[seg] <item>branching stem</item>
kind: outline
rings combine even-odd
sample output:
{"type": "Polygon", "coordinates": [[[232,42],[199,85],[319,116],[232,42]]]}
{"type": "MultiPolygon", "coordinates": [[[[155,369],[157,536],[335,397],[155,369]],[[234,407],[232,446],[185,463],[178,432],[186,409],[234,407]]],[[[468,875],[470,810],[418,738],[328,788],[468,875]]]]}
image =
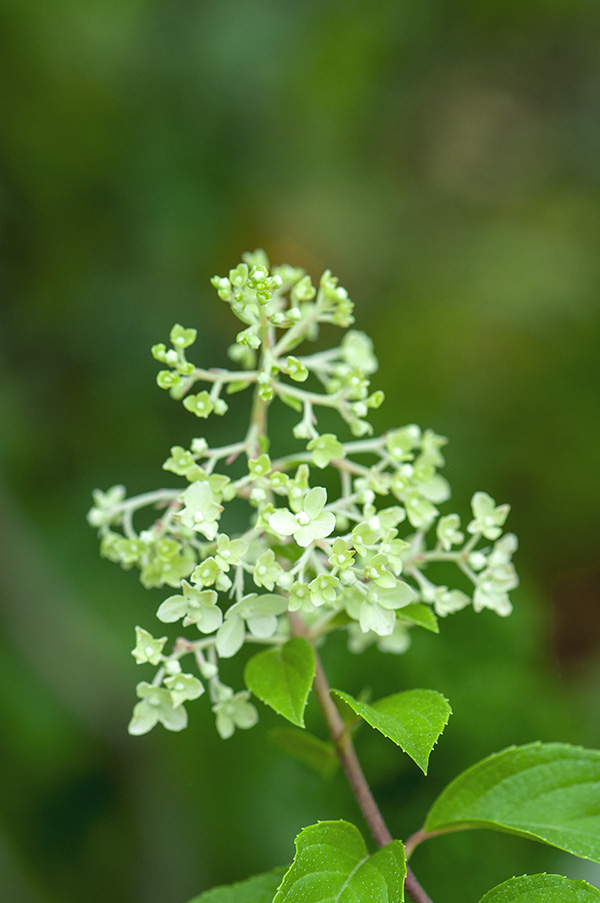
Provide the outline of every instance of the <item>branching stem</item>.
{"type": "MultiPolygon", "coordinates": [[[[390,843],[393,839],[376,802],[358,760],[349,731],[342,718],[330,694],[330,688],[319,656],[315,649],[315,677],[313,687],[337,753],[358,804],[377,845],[382,847],[390,843]]],[[[415,903],[433,903],[408,865],[405,889],[415,903]]],[[[292,632],[296,635],[307,636],[307,629],[302,620],[296,613],[290,612],[289,616],[292,632]]]]}

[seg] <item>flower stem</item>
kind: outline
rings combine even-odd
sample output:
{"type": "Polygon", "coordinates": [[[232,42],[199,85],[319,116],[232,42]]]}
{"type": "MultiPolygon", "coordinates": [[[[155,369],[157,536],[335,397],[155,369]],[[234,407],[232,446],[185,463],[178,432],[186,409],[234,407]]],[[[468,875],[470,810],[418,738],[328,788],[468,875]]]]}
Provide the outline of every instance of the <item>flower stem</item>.
{"type": "MultiPolygon", "coordinates": [[[[249,447],[249,451],[257,456],[261,453],[261,440],[265,440],[267,435],[267,417],[269,402],[262,398],[260,394],[260,385],[256,385],[252,408],[249,433],[246,441],[249,447]]],[[[268,364],[272,356],[272,343],[273,339],[267,318],[262,307],[260,313],[260,327],[259,332],[262,346],[259,373],[268,371],[268,364]]]]}
{"type": "MultiPolygon", "coordinates": [[[[375,841],[380,848],[392,842],[392,836],[384,820],[359,763],[350,734],[330,694],[330,688],[319,656],[315,649],[315,670],[314,689],[336,751],[358,804],[375,841]]],[[[407,874],[405,882],[405,889],[415,903],[433,903],[407,864],[407,874]]],[[[289,616],[292,634],[306,636],[308,630],[301,618],[295,612],[290,612],[289,616]]]]}

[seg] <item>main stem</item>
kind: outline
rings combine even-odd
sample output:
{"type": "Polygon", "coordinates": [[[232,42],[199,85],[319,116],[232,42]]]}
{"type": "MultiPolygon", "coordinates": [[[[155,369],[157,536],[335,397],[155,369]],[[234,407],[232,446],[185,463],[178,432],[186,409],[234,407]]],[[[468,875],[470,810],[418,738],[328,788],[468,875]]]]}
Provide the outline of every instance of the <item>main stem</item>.
{"type": "MultiPolygon", "coordinates": [[[[316,667],[314,685],[315,692],[338,756],[359,806],[378,846],[382,847],[390,843],[393,839],[374,798],[359,763],[350,735],[331,697],[329,685],[319,657],[315,649],[316,667]]],[[[258,384],[256,388],[251,418],[251,425],[258,454],[260,450],[259,440],[266,435],[268,402],[260,398],[258,384]]],[[[415,903],[432,903],[431,899],[421,886],[408,864],[405,888],[415,903]]],[[[267,319],[263,315],[260,330],[263,349],[263,365],[265,353],[269,353],[272,347],[273,338],[270,332],[267,319]]],[[[292,632],[297,635],[303,635],[307,632],[303,621],[297,613],[289,612],[289,618],[292,632]]]]}
{"type": "MultiPolygon", "coordinates": [[[[315,650],[315,677],[313,686],[336,751],[356,799],[375,841],[380,848],[394,840],[378,807],[358,760],[350,734],[330,694],[330,688],[318,653],[315,650]]],[[[431,899],[418,881],[408,864],[405,882],[405,889],[415,903],[432,903],[431,899]]],[[[304,635],[307,631],[302,619],[295,613],[290,612],[289,616],[292,632],[296,635],[304,635]]]]}

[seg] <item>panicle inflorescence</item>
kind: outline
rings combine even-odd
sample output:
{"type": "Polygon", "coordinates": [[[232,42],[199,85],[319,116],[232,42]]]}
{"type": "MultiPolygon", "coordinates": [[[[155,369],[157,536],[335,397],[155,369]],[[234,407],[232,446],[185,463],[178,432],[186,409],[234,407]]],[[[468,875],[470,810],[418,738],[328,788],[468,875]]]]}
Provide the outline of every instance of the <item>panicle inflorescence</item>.
{"type": "Polygon", "coordinates": [[[221,681],[221,661],[233,657],[247,642],[281,646],[290,636],[288,612],[297,612],[313,642],[335,629],[347,631],[350,651],[358,652],[375,643],[382,652],[403,653],[409,646],[411,629],[419,626],[437,632],[437,619],[469,606],[510,614],[509,592],[519,584],[511,558],[518,545],[515,535],[502,533],[509,509],[481,491],[472,496],[472,518],[463,528],[458,514],[439,511],[450,497],[450,486],[442,474],[444,437],[410,424],[373,437],[368,412],[381,405],[384,393],[370,389],[370,378],[378,367],[369,336],[350,328],[337,347],[304,355],[293,354],[304,340],[316,339],[321,324],[352,326],[352,301],[328,270],[315,286],[304,270],[286,265],[271,268],[264,252],[255,251],[224,276],[211,279],[216,292],[243,324],[229,353],[237,369],[205,369],[188,362],[186,351],[196,339],[196,330],[174,326],[169,345],[154,345],[152,354],[163,366],[156,381],[200,420],[228,411],[222,395],[254,387],[247,434],[232,445],[210,448],[204,436],[193,440],[189,448],[174,444],[162,468],[186,481],[181,488],[157,490],[128,500],[123,486],[96,493],[88,521],[100,531],[102,555],[126,568],[138,567],[145,587],[170,586],[178,591],[161,602],[156,615],[162,624],[179,623],[192,632],[170,644],[138,626],[134,659],[157,669],[152,683],[141,682],[129,731],[137,735],[160,723],[172,731],[187,725],[186,703],[208,691],[219,732],[224,738],[257,722],[257,713],[245,689],[237,693],[221,681]],[[296,453],[276,457],[267,447],[266,412],[273,401],[282,401],[301,416],[292,433],[301,445],[296,453]],[[230,537],[221,526],[223,511],[236,498],[248,504],[247,528],[230,537]],[[318,431],[318,414],[324,409],[339,413],[347,436],[318,431]],[[158,510],[158,516],[139,533],[133,526],[133,513],[146,506],[158,510]],[[459,585],[450,587],[436,580],[436,569],[455,564],[459,585]],[[323,470],[334,476],[338,490],[332,498],[318,481],[323,470]],[[245,460],[243,475],[232,476],[231,461],[245,460]]]}

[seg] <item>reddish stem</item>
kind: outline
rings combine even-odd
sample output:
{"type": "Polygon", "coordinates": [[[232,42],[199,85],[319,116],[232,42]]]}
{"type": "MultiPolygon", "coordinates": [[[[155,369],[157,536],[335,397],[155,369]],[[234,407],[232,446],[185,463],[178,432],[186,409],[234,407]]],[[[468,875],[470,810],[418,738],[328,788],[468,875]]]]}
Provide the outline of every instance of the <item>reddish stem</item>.
{"type": "MultiPolygon", "coordinates": [[[[315,649],[315,677],[313,686],[336,751],[356,799],[375,841],[380,848],[392,842],[392,836],[385,822],[365,777],[355,752],[350,734],[330,694],[330,688],[318,654],[315,649]]],[[[433,903],[408,865],[405,883],[405,889],[410,895],[414,903],[433,903]]],[[[308,633],[305,624],[296,613],[290,612],[289,616],[292,632],[296,635],[304,636],[308,633]]]]}

